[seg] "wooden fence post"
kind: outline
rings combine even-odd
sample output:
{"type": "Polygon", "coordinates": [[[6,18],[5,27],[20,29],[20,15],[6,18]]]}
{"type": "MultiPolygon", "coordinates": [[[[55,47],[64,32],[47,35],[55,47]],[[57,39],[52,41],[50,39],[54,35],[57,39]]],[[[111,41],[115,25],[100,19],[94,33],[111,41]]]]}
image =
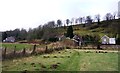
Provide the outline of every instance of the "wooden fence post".
{"type": "Polygon", "coordinates": [[[25,55],[26,51],[25,47],[22,52],[23,55],[25,55]]]}
{"type": "Polygon", "coordinates": [[[13,52],[13,53],[15,57],[16,49],[16,45],[13,52]]]}
{"type": "Polygon", "coordinates": [[[6,48],[7,50],[6,46],[3,53],[3,57],[6,58],[6,48]]]}
{"type": "Polygon", "coordinates": [[[36,49],[36,43],[33,48],[33,50],[31,54],[34,54],[36,49]]]}
{"type": "Polygon", "coordinates": [[[98,43],[97,48],[98,50],[102,50],[102,49],[98,43]]]}
{"type": "Polygon", "coordinates": [[[48,51],[48,46],[46,46],[45,53],[49,52],[48,51]]]}

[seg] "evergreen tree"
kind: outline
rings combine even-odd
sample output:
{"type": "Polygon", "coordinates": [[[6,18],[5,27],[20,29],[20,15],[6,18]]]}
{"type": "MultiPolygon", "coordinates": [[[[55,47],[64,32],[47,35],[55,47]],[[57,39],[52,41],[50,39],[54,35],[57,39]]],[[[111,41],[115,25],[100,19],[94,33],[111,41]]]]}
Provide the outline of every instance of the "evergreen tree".
{"type": "Polygon", "coordinates": [[[73,38],[74,34],[73,36],[73,27],[72,26],[68,26],[67,31],[67,35],[65,36],[72,38],[73,38]]]}
{"type": "Polygon", "coordinates": [[[70,22],[69,18],[68,20],[67,18],[66,21],[67,27],[70,22]]]}
{"type": "Polygon", "coordinates": [[[6,32],[2,32],[2,41],[6,39],[7,37],[7,33],[6,32]]]}

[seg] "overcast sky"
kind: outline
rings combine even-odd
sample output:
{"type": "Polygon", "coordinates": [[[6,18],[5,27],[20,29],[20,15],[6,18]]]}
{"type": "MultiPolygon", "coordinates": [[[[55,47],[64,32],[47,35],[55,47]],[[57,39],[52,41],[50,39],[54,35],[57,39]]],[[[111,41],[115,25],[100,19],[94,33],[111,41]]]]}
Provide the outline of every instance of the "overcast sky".
{"type": "Polygon", "coordinates": [[[24,28],[26,29],[38,27],[40,25],[48,22],[49,21],[55,20],[56,21],[57,19],[66,20],[67,18],[71,19],[73,16],[74,18],[78,17],[90,15],[93,16],[97,14],[100,14],[102,18],[106,13],[112,13],[118,11],[118,1],[120,0],[0,0],[0,31],[13,30],[17,28],[24,28]]]}

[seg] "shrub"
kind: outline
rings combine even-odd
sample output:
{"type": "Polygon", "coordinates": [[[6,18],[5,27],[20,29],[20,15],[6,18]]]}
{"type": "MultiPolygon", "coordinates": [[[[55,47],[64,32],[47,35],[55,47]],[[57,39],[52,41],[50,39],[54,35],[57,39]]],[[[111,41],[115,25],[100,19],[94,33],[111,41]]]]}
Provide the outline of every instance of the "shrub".
{"type": "Polygon", "coordinates": [[[71,48],[67,46],[66,49],[71,49],[71,48]]]}
{"type": "Polygon", "coordinates": [[[120,38],[117,38],[116,43],[120,45],[120,38]]]}
{"type": "Polygon", "coordinates": [[[88,27],[86,28],[91,30],[92,29],[98,28],[100,26],[98,25],[92,25],[88,27]]]}
{"type": "Polygon", "coordinates": [[[55,42],[59,40],[57,37],[51,37],[53,38],[49,38],[48,41],[53,42],[55,42]]]}
{"type": "Polygon", "coordinates": [[[93,35],[86,35],[82,36],[84,43],[84,45],[92,44],[97,45],[99,43],[100,37],[100,36],[96,34],[91,34],[93,35]]]}
{"type": "Polygon", "coordinates": [[[35,63],[31,63],[31,65],[35,65],[35,63]]]}
{"type": "Polygon", "coordinates": [[[55,69],[59,66],[57,64],[53,64],[53,66],[52,64],[50,68],[55,69]]]}
{"type": "Polygon", "coordinates": [[[41,66],[42,68],[46,68],[46,66],[42,65],[41,66]]]}
{"type": "Polygon", "coordinates": [[[59,58],[56,56],[52,57],[55,58],[59,58]]]}

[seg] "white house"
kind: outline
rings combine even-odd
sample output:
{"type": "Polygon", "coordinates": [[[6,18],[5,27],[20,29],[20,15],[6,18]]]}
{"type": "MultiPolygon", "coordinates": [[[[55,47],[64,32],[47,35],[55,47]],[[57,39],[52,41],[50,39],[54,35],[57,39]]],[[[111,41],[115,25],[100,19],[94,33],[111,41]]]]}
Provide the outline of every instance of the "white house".
{"type": "Polygon", "coordinates": [[[11,36],[12,37],[8,37],[4,40],[2,41],[5,42],[13,42],[11,43],[15,42],[15,38],[11,36]]]}
{"type": "Polygon", "coordinates": [[[106,35],[105,35],[100,39],[102,40],[102,44],[109,44],[109,37],[106,35]]]}
{"type": "Polygon", "coordinates": [[[115,38],[111,38],[106,35],[105,35],[101,38],[102,44],[116,44],[116,39],[115,38]]]}

